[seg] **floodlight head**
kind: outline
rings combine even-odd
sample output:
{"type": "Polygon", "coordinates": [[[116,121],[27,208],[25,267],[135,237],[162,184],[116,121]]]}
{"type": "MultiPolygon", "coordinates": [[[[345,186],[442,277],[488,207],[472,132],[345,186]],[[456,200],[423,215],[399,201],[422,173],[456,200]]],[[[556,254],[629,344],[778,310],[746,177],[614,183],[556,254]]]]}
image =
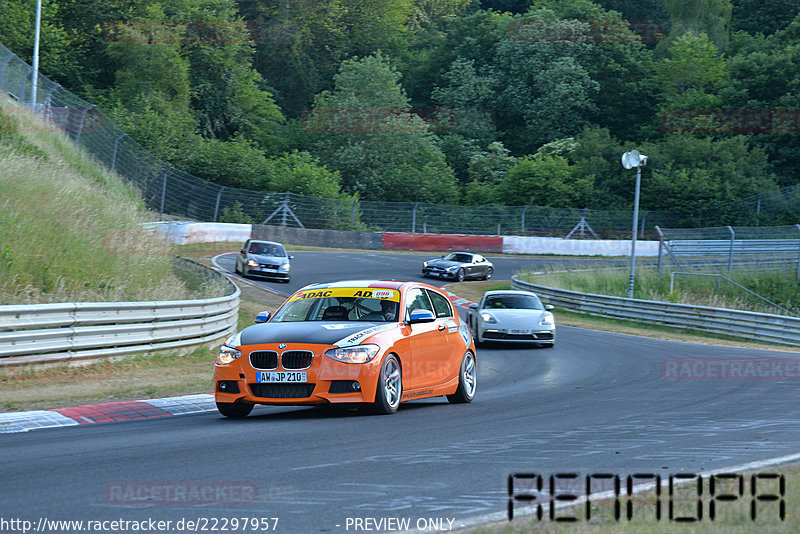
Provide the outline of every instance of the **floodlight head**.
{"type": "Polygon", "coordinates": [[[647,156],[641,155],[638,151],[634,149],[622,155],[622,164],[625,169],[630,169],[646,165],[647,160],[647,156]]]}

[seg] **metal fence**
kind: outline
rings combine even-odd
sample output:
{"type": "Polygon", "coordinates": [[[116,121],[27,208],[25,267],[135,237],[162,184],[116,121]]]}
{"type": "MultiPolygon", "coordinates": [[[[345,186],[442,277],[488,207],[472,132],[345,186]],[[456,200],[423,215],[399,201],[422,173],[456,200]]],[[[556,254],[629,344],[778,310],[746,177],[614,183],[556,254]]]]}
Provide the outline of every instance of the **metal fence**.
{"type": "Polygon", "coordinates": [[[757,227],[735,227],[731,226],[688,229],[664,228],[656,227],[660,242],[658,262],[659,273],[667,263],[681,271],[696,270],[714,270],[731,272],[735,269],[760,270],[793,270],[796,277],[800,280],[800,224],[789,226],[757,227]]]}
{"type": "Polygon", "coordinates": [[[584,293],[547,287],[534,284],[512,277],[512,288],[533,291],[555,306],[572,312],[649,324],[658,324],[677,328],[721,334],[742,338],[788,345],[800,345],[800,318],[787,316],[645,300],[584,293]]]}
{"type": "MultiPolygon", "coordinates": [[[[35,110],[100,162],[139,188],[149,209],[159,213],[203,221],[266,223],[321,229],[473,234],[549,235],[592,238],[617,236],[629,232],[632,215],[630,211],[564,209],[534,206],[470,206],[433,204],[421,202],[381,202],[311,197],[289,193],[255,191],[221,186],[186,173],[155,157],[118,128],[102,111],[44,76],[38,76],[37,102],[31,102],[32,68],[0,44],[0,88],[21,104],[35,110]]],[[[762,222],[766,213],[796,213],[800,204],[800,189],[793,193],[785,192],[742,201],[729,211],[751,225],[754,212],[762,222]]],[[[640,221],[643,234],[655,235],[654,226],[671,227],[684,226],[687,221],[685,217],[671,212],[642,211],[640,221]]]]}
{"type": "Polygon", "coordinates": [[[234,333],[238,322],[239,288],[224,275],[214,270],[186,260],[178,260],[182,268],[198,270],[203,277],[216,279],[227,286],[226,296],[197,300],[129,302],[90,302],[0,306],[0,366],[73,360],[181,347],[212,341],[234,333]]]}

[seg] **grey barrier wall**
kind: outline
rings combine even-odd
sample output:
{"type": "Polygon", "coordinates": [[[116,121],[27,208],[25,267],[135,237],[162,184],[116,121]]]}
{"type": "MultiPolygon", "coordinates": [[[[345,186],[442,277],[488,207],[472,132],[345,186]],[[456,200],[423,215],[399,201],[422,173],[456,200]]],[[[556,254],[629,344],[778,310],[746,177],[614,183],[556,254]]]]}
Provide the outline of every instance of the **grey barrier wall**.
{"type": "Polygon", "coordinates": [[[512,288],[533,291],[555,306],[574,312],[610,318],[657,324],[673,327],[727,335],[754,340],[790,345],[800,345],[800,318],[787,316],[700,306],[653,301],[584,293],[541,286],[520,280],[516,277],[512,277],[512,288]]]}
{"type": "Polygon", "coordinates": [[[383,232],[358,232],[334,230],[311,229],[283,226],[261,225],[252,225],[252,239],[266,240],[313,246],[339,248],[353,248],[371,250],[383,250],[383,232]]]}
{"type": "Polygon", "coordinates": [[[0,366],[63,361],[182,347],[221,339],[235,332],[238,324],[239,288],[220,272],[187,260],[178,260],[185,267],[205,271],[204,276],[215,278],[225,284],[227,294],[221,297],[197,300],[126,302],[87,302],[0,306],[0,366]]]}

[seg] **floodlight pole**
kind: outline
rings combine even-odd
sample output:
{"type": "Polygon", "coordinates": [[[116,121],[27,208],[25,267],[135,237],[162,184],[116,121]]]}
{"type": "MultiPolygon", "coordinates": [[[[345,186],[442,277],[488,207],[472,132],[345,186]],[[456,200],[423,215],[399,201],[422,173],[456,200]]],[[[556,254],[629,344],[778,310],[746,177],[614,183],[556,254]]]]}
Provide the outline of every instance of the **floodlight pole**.
{"type": "MultiPolygon", "coordinates": [[[[34,110],[36,109],[38,78],[39,52],[41,18],[41,8],[42,4],[41,0],[37,0],[35,22],[35,32],[34,41],[32,82],[31,105],[34,110]]],[[[23,96],[23,103],[24,101],[24,94],[23,96]]]]}
{"type": "Polygon", "coordinates": [[[634,294],[635,260],[635,253],[638,229],[638,216],[641,176],[641,165],[636,166],[636,175],[635,192],[633,218],[631,249],[630,269],[630,273],[628,291],[628,298],[633,298],[634,294]]]}

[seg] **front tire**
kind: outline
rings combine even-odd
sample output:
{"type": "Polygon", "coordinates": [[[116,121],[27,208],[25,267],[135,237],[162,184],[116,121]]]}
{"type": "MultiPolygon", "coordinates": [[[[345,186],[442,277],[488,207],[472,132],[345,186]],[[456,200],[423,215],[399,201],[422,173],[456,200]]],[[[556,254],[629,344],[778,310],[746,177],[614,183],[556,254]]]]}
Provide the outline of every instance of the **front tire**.
{"type": "Polygon", "coordinates": [[[471,351],[467,351],[462,360],[459,375],[459,385],[455,393],[451,395],[447,395],[447,398],[450,403],[468,403],[472,401],[476,392],[477,378],[477,368],[475,355],[471,351]]]}
{"type": "Polygon", "coordinates": [[[459,282],[463,282],[465,278],[465,270],[462,268],[457,271],[456,277],[456,281],[459,282]]]}
{"type": "Polygon", "coordinates": [[[483,278],[484,280],[488,280],[492,277],[493,273],[493,268],[489,267],[486,271],[483,278]]]}
{"type": "Polygon", "coordinates": [[[239,419],[247,417],[254,408],[253,404],[241,402],[227,403],[217,402],[216,405],[219,413],[228,418],[239,419]]]}
{"type": "Polygon", "coordinates": [[[385,358],[381,368],[378,383],[375,400],[372,406],[372,413],[379,415],[387,415],[395,413],[399,406],[402,393],[402,371],[395,355],[390,355],[385,358]]]}

